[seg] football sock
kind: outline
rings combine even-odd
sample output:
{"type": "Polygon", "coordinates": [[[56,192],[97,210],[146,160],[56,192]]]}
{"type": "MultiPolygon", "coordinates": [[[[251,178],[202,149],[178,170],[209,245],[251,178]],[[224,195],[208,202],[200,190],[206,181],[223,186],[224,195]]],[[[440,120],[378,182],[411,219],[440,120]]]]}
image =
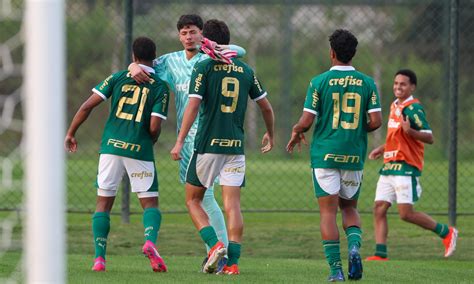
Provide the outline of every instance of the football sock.
{"type": "Polygon", "coordinates": [[[150,241],[154,243],[156,243],[157,238],[161,223],[161,212],[156,208],[147,208],[144,210],[143,217],[143,224],[145,229],[144,232],[145,241],[149,240],[150,241]]]}
{"type": "MultiPolygon", "coordinates": [[[[216,233],[219,240],[224,243],[225,246],[228,246],[228,239],[225,221],[223,213],[216,200],[214,194],[214,190],[213,185],[206,190],[202,203],[202,206],[209,218],[209,223],[214,229],[216,233]]],[[[211,248],[206,245],[207,251],[211,248]]]]}
{"type": "Polygon", "coordinates": [[[388,256],[387,249],[387,245],[385,244],[376,244],[375,252],[375,256],[384,257],[382,258],[387,258],[388,256]]]}
{"type": "Polygon", "coordinates": [[[214,229],[212,226],[206,226],[208,227],[203,227],[199,232],[200,235],[202,239],[208,246],[212,248],[218,241],[218,239],[214,229]]]}
{"type": "Polygon", "coordinates": [[[435,229],[432,231],[434,232],[442,238],[444,238],[448,235],[449,231],[449,226],[447,224],[443,224],[437,223],[435,229]]]}
{"type": "Polygon", "coordinates": [[[350,226],[352,227],[348,227],[345,231],[347,238],[348,243],[348,247],[349,251],[353,246],[356,246],[358,248],[360,248],[362,243],[362,237],[361,239],[362,233],[362,232],[360,228],[356,226],[350,226]]]}
{"type": "Polygon", "coordinates": [[[92,219],[92,224],[93,234],[95,249],[95,258],[102,256],[105,260],[107,240],[108,234],[110,230],[110,217],[108,212],[95,212],[92,219]]]}
{"type": "Polygon", "coordinates": [[[229,241],[228,250],[228,257],[227,266],[230,266],[234,264],[238,264],[239,259],[241,254],[241,244],[237,243],[238,242],[229,241]]]}
{"type": "Polygon", "coordinates": [[[322,241],[326,259],[330,267],[331,273],[333,276],[338,270],[342,269],[342,265],[340,255],[340,244],[339,240],[324,240],[322,241]]]}

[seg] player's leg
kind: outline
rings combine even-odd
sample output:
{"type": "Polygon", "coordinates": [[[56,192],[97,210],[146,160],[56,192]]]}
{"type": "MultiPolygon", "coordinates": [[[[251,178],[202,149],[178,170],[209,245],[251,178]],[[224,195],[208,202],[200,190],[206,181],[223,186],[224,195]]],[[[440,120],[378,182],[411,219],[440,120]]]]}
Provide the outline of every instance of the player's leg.
{"type": "Polygon", "coordinates": [[[156,247],[158,235],[161,224],[161,213],[158,208],[158,178],[154,163],[153,161],[145,161],[128,158],[124,158],[124,164],[130,180],[131,190],[137,194],[141,205],[144,210],[143,216],[144,236],[145,242],[142,248],[142,252],[149,260],[153,271],[158,272],[166,272],[167,268],[156,247]]]}
{"type": "Polygon", "coordinates": [[[194,153],[189,165],[186,177],[186,204],[188,211],[195,226],[198,230],[203,241],[211,248],[208,254],[208,258],[203,268],[203,272],[212,273],[216,270],[218,261],[223,258],[227,251],[224,244],[218,240],[217,235],[214,229],[210,224],[207,214],[204,210],[201,205],[206,188],[210,186],[218,175],[222,161],[218,159],[216,154],[200,154],[194,153]]]}
{"type": "Polygon", "coordinates": [[[348,278],[354,280],[358,280],[362,278],[363,269],[362,262],[359,251],[362,244],[362,234],[360,217],[357,208],[358,199],[362,181],[363,172],[361,171],[341,170],[341,188],[339,194],[339,206],[341,211],[343,227],[346,234],[348,245],[348,278]]]}
{"type": "Polygon", "coordinates": [[[399,215],[402,220],[416,225],[427,230],[431,230],[443,239],[443,243],[445,246],[445,257],[449,256],[454,252],[457,238],[457,229],[450,227],[446,224],[439,223],[426,213],[415,211],[413,205],[419,198],[422,190],[417,177],[411,176],[399,176],[397,179],[397,199],[399,215]]]}
{"type": "MultiPolygon", "coordinates": [[[[214,185],[211,185],[205,192],[201,205],[208,216],[210,225],[213,227],[217,235],[219,241],[221,241],[228,248],[229,244],[224,216],[220,207],[215,198],[214,191],[214,185]]],[[[220,273],[223,269],[227,262],[228,257],[223,257],[219,262],[216,269],[216,273],[220,273]]],[[[208,260],[207,254],[208,254],[211,248],[205,243],[207,253],[205,258],[203,261],[201,269],[203,271],[205,264],[208,260]]]]}
{"type": "MultiPolygon", "coordinates": [[[[216,232],[219,240],[227,246],[228,245],[228,241],[225,222],[224,216],[220,207],[215,198],[214,193],[214,185],[212,184],[206,191],[201,205],[207,214],[209,219],[210,224],[216,232]]],[[[185,143],[180,153],[182,158],[179,164],[179,168],[180,182],[185,183],[186,178],[186,174],[194,149],[194,143],[185,143]]],[[[210,248],[206,243],[206,249],[209,253],[210,248]]],[[[205,261],[207,262],[207,258],[205,261]]]]}
{"type": "Polygon", "coordinates": [[[222,192],[223,202],[227,219],[227,231],[229,239],[228,252],[228,259],[227,263],[223,269],[223,273],[228,274],[240,274],[239,268],[238,266],[241,253],[241,249],[243,230],[243,217],[241,211],[241,187],[244,186],[245,180],[245,155],[221,155],[225,157],[226,161],[219,174],[220,183],[222,186],[222,192]]]}
{"type": "Polygon", "coordinates": [[[380,175],[377,185],[373,212],[374,218],[374,225],[375,243],[376,243],[374,255],[367,257],[366,260],[373,261],[384,261],[388,260],[387,246],[388,228],[387,216],[387,212],[393,202],[395,202],[396,198],[394,185],[392,184],[393,180],[393,176],[380,175]]]}
{"type": "Polygon", "coordinates": [[[339,204],[340,176],[340,172],[336,169],[326,169],[317,168],[312,169],[313,183],[320,210],[320,227],[323,246],[326,258],[330,268],[330,275],[328,278],[329,281],[344,281],[344,276],[342,272],[342,267],[340,253],[340,247],[339,234],[336,219],[339,204]]]}
{"type": "Polygon", "coordinates": [[[95,258],[92,270],[97,271],[105,271],[105,262],[106,256],[107,240],[110,229],[110,212],[114,202],[115,196],[107,197],[101,196],[97,196],[96,205],[96,210],[92,218],[92,226],[94,242],[95,254],[95,258]]]}
{"type": "Polygon", "coordinates": [[[97,186],[97,191],[96,210],[92,219],[92,226],[95,251],[95,261],[92,270],[97,271],[105,271],[105,262],[106,256],[107,240],[110,229],[110,214],[115,198],[118,186],[119,185],[125,170],[120,156],[110,155],[104,154],[106,155],[100,155],[98,169],[98,173],[96,182],[97,186]]]}
{"type": "Polygon", "coordinates": [[[224,269],[224,273],[229,274],[240,274],[238,267],[241,251],[241,247],[243,231],[243,217],[241,213],[240,200],[240,192],[241,190],[239,186],[223,186],[223,192],[222,190],[223,200],[224,206],[227,218],[227,230],[229,238],[228,253],[228,258],[227,263],[224,269]]]}
{"type": "MultiPolygon", "coordinates": [[[[214,191],[214,185],[211,185],[205,192],[202,203],[202,206],[209,218],[210,225],[213,227],[217,234],[219,240],[227,246],[229,242],[226,227],[226,225],[223,213],[218,203],[215,198],[214,191]]],[[[206,246],[208,252],[210,248],[206,246]]]]}

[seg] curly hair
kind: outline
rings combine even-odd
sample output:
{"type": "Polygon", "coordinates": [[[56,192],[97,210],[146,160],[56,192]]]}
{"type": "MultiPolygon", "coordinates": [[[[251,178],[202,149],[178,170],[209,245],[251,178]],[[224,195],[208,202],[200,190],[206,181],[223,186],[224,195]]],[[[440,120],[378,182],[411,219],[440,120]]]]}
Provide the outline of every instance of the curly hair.
{"type": "Polygon", "coordinates": [[[405,76],[409,78],[410,84],[415,85],[416,87],[417,83],[417,77],[414,71],[413,71],[409,69],[402,69],[398,71],[397,71],[395,75],[395,76],[400,75],[401,75],[405,76]]]}
{"type": "Polygon", "coordinates": [[[134,40],[132,47],[133,53],[135,56],[136,60],[153,61],[156,57],[156,46],[154,42],[150,38],[146,37],[139,37],[134,40]]]}
{"type": "Polygon", "coordinates": [[[338,60],[346,64],[350,62],[354,56],[356,52],[358,41],[356,37],[349,31],[344,29],[338,29],[332,33],[329,37],[329,41],[331,47],[334,51],[338,60]]]}

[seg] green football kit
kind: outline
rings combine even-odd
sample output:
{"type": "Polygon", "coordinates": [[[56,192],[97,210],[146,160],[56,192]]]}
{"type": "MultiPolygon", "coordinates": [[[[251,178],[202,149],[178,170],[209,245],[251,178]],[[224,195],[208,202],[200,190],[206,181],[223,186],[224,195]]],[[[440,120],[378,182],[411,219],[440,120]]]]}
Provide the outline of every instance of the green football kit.
{"type": "Polygon", "coordinates": [[[244,143],[244,122],[247,105],[248,97],[255,101],[265,98],[267,94],[252,70],[248,65],[237,59],[233,59],[233,64],[225,64],[208,59],[195,65],[190,84],[190,97],[202,99],[199,114],[199,120],[195,143],[195,152],[190,163],[186,181],[194,185],[207,187],[209,183],[215,176],[219,176],[221,185],[243,186],[245,170],[244,143]],[[234,175],[236,178],[228,178],[227,175],[234,175]],[[209,162],[209,159],[217,159],[213,162],[209,162]],[[197,168],[206,167],[206,171],[197,168]],[[223,175],[219,175],[222,169],[223,175]],[[226,155],[220,157],[217,155],[226,155]]]}
{"type": "Polygon", "coordinates": [[[151,75],[152,81],[138,85],[130,76],[129,71],[121,71],[110,76],[94,88],[92,91],[100,96],[105,100],[110,98],[111,102],[110,113],[104,129],[100,151],[101,154],[111,154],[146,161],[154,161],[153,146],[153,141],[149,131],[151,116],[156,116],[166,119],[168,108],[169,93],[166,84],[153,73],[151,75]]]}
{"type": "Polygon", "coordinates": [[[334,168],[346,170],[362,170],[367,150],[367,113],[381,111],[379,96],[373,79],[366,75],[357,71],[351,66],[334,66],[328,71],[313,78],[309,85],[304,106],[304,111],[315,114],[317,118],[311,145],[311,168],[334,168]]]}

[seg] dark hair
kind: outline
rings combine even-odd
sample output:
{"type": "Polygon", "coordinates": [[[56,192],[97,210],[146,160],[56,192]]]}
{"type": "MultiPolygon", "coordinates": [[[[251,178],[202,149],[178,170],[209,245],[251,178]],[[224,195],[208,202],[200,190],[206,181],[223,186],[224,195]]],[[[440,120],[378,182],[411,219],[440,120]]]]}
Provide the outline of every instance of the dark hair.
{"type": "Polygon", "coordinates": [[[217,44],[221,44],[225,45],[229,44],[230,40],[230,33],[228,27],[225,22],[216,19],[212,19],[207,21],[204,25],[203,32],[203,36],[211,40],[216,42],[217,44]]]}
{"type": "Polygon", "coordinates": [[[203,22],[202,18],[198,15],[194,14],[189,14],[185,15],[181,15],[177,23],[177,27],[178,31],[179,31],[186,26],[196,25],[201,31],[203,28],[203,22]]]}
{"type": "Polygon", "coordinates": [[[402,69],[398,71],[397,71],[395,75],[395,76],[400,75],[407,76],[409,79],[410,83],[416,86],[417,84],[417,77],[414,71],[413,71],[409,69],[402,69]]]}
{"type": "Polygon", "coordinates": [[[133,53],[137,61],[138,60],[149,61],[153,61],[156,57],[156,46],[154,42],[150,38],[146,37],[139,37],[134,40],[132,48],[133,49],[133,53]]]}
{"type": "Polygon", "coordinates": [[[329,38],[330,46],[334,51],[338,60],[346,64],[351,61],[355,54],[357,49],[358,41],[356,37],[349,31],[344,29],[336,29],[333,33],[329,38]]]}

